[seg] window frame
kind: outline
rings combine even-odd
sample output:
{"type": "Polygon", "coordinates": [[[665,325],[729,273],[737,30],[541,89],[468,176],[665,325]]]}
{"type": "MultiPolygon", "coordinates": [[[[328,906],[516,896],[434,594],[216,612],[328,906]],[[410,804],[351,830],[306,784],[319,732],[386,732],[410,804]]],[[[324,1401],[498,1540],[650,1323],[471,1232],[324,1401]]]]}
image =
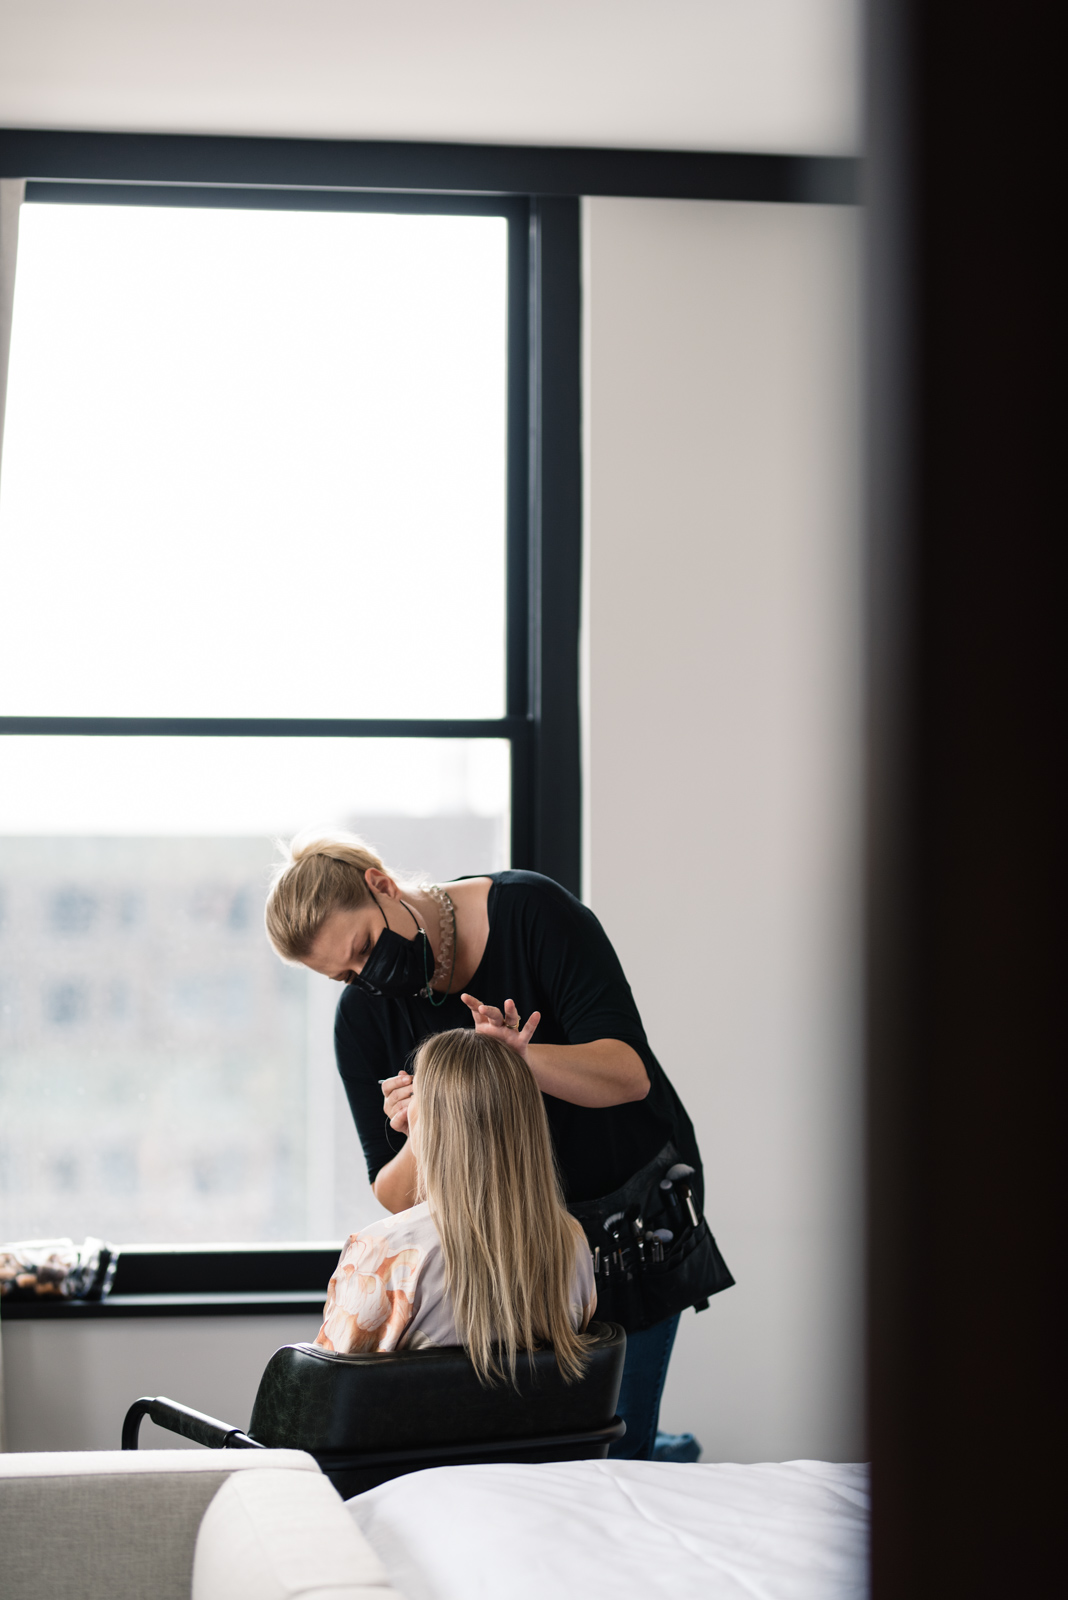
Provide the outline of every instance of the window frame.
{"type": "MultiPolygon", "coordinates": [[[[545,873],[578,895],[581,885],[581,803],[578,686],[581,538],[579,235],[578,200],[505,194],[485,195],[285,187],[66,181],[29,178],[25,204],[107,204],[503,216],[508,227],[506,496],[505,715],[493,719],[369,718],[271,718],[0,716],[0,735],[278,737],[504,739],[509,745],[511,773],[510,864],[545,873]]],[[[5,1319],[307,1312],[319,1303],[333,1260],[319,1247],[224,1246],[123,1251],[111,1296],[100,1303],[6,1303],[5,1319]]]]}
{"type": "Polygon", "coordinates": [[[89,204],[503,216],[508,226],[508,280],[506,490],[505,713],[501,718],[273,718],[0,716],[0,735],[286,737],[498,739],[509,745],[511,773],[511,865],[546,873],[577,894],[581,884],[578,698],[578,647],[581,501],[579,420],[578,201],[539,202],[534,197],[253,185],[81,181],[29,178],[24,204],[89,204]],[[541,605],[544,588],[555,595],[552,608],[541,605]]]}

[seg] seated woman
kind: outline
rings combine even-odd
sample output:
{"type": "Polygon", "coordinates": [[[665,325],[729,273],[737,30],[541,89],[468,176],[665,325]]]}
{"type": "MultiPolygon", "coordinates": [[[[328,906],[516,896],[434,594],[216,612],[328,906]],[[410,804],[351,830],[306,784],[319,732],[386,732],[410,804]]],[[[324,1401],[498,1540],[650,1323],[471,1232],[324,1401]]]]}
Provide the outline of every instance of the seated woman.
{"type": "Polygon", "coordinates": [[[514,1383],[517,1352],[551,1344],[564,1379],[580,1377],[584,1366],[582,1335],[596,1306],[591,1257],[583,1231],[564,1206],[541,1092],[523,1058],[499,1041],[463,1028],[430,1036],[417,1051],[408,1120],[423,1202],[371,1224],[348,1239],[330,1284],[318,1346],[343,1353],[464,1344],[483,1382],[507,1374],[514,1383]]]}

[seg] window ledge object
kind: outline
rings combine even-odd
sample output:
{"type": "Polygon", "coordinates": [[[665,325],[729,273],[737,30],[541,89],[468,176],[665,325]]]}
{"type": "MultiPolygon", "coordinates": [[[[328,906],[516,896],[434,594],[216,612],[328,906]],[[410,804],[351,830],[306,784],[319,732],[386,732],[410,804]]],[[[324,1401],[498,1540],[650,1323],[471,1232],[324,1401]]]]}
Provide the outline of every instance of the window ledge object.
{"type": "Polygon", "coordinates": [[[0,1298],[0,1315],[4,1322],[23,1320],[86,1320],[143,1317],[321,1314],[330,1277],[337,1263],[341,1242],[305,1244],[136,1246],[120,1248],[113,1288],[105,1300],[91,1301],[50,1297],[38,1299],[0,1298]]]}

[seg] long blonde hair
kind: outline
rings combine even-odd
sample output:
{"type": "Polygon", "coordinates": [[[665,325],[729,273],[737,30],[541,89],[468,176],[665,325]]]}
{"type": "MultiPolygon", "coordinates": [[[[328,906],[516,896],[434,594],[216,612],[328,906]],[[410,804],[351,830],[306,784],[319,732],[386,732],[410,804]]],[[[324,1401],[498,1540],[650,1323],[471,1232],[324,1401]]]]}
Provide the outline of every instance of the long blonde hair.
{"type": "Polygon", "coordinates": [[[517,1352],[551,1344],[565,1382],[582,1376],[586,1341],[572,1325],[572,1286],[578,1251],[588,1248],[580,1227],[564,1207],[542,1096],[524,1060],[507,1045],[464,1028],[431,1036],[418,1048],[414,1067],[418,1105],[414,1139],[421,1191],[427,1200],[442,1243],[446,1278],[458,1331],[483,1382],[506,1375],[515,1385],[517,1352]]]}
{"type": "Polygon", "coordinates": [[[369,868],[388,872],[379,856],[353,833],[337,832],[328,834],[299,836],[282,849],[285,856],[272,875],[265,910],[265,928],[273,948],[284,960],[299,961],[307,956],[326,919],[335,911],[356,909],[374,899],[364,877],[369,868]]]}

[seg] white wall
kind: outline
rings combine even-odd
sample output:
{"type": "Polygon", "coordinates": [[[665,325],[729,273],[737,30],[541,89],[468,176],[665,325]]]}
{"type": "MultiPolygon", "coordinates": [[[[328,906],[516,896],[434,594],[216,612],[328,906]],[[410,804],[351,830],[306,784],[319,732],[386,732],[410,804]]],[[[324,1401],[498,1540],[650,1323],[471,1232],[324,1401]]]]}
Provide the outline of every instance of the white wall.
{"type": "MultiPolygon", "coordinates": [[[[321,1320],[317,1313],[277,1315],[74,1321],[8,1321],[3,1328],[6,1428],[6,1449],[14,1451],[118,1449],[125,1410],[140,1396],[164,1395],[227,1422],[246,1428],[260,1376],[271,1354],[282,1344],[314,1339],[321,1320]]],[[[188,1442],[145,1421],[141,1430],[141,1448],[182,1448],[188,1442]]]]}
{"type": "Polygon", "coordinates": [[[683,1320],[661,1423],[698,1432],[708,1459],[858,1458],[861,1454],[857,963],[858,605],[856,478],[856,214],[834,208],[595,199],[584,205],[585,461],[588,502],[584,673],[587,898],[615,940],[655,1049],[693,1115],[707,1166],[708,1214],[738,1285],[683,1320]]]}
{"type": "Polygon", "coordinates": [[[632,146],[850,153],[857,149],[858,0],[612,0],[324,0],[72,0],[0,0],[0,126],[632,146]]]}

